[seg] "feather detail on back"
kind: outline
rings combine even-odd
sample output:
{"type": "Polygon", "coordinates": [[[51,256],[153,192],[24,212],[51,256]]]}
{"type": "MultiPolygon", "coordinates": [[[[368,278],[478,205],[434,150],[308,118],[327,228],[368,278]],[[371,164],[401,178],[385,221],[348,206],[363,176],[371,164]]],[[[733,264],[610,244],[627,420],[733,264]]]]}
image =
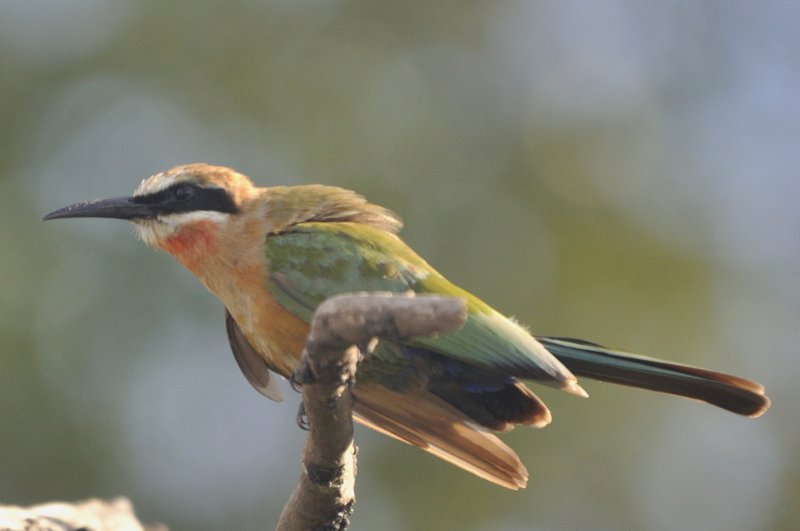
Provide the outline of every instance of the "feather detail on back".
{"type": "Polygon", "coordinates": [[[414,394],[396,393],[385,388],[360,381],[354,390],[356,420],[362,424],[384,434],[420,448],[475,475],[509,489],[517,490],[526,486],[528,478],[528,472],[515,453],[498,438],[478,426],[465,415],[436,396],[426,392],[414,394]]]}
{"type": "Polygon", "coordinates": [[[402,229],[402,221],[396,214],[383,207],[369,203],[364,197],[346,189],[322,185],[302,185],[289,187],[283,186],[267,188],[270,223],[274,228],[273,233],[278,233],[301,222],[353,222],[372,226],[394,234],[402,229]]]}

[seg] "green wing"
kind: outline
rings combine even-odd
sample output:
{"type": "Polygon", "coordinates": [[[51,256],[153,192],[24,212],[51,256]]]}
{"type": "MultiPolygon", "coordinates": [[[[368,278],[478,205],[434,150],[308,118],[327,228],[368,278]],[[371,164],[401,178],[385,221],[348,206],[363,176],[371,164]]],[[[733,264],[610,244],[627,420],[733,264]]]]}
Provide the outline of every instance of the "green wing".
{"type": "Polygon", "coordinates": [[[286,232],[270,235],[266,239],[266,252],[270,274],[270,290],[280,304],[304,320],[309,322],[316,307],[327,298],[341,293],[375,291],[430,293],[467,299],[468,320],[461,330],[435,338],[419,339],[412,344],[473,365],[500,371],[513,376],[541,380],[548,384],[577,391],[574,376],[523,328],[494,310],[481,300],[451,283],[429,265],[395,235],[368,225],[348,222],[309,222],[296,225],[286,232]]]}

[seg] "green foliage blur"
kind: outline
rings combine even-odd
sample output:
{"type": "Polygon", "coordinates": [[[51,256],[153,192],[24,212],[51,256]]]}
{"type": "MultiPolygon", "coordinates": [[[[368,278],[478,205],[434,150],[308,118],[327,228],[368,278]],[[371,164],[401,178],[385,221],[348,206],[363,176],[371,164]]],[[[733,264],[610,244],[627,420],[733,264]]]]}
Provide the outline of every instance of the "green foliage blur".
{"type": "Polygon", "coordinates": [[[444,274],[540,333],[581,337],[637,352],[740,374],[764,382],[775,405],[762,419],[749,420],[689,401],[585,381],[588,401],[542,389],[555,418],[544,430],[520,429],[504,437],[532,471],[528,490],[513,493],[485,483],[418,450],[361,429],[355,529],[788,529],[800,526],[800,424],[797,420],[800,329],[800,138],[798,5],[776,2],[387,2],[297,0],[204,2],[6,0],[0,8],[0,504],[127,495],[144,521],[160,521],[177,530],[260,529],[272,527],[297,478],[303,433],[295,426],[296,394],[280,405],[263,400],[242,378],[227,348],[220,304],[168,256],[146,249],[121,222],[94,220],[40,222],[41,215],[77,200],[130,193],[143,177],[177,164],[201,161],[235,167],[263,186],[320,182],[352,188],[405,218],[404,238],[444,274]]]}

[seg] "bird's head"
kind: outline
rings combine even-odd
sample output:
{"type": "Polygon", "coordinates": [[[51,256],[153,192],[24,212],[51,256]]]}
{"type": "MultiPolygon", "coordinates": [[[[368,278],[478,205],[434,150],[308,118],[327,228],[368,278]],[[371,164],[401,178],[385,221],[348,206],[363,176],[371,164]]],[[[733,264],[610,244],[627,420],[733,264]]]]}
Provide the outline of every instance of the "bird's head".
{"type": "Polygon", "coordinates": [[[50,213],[44,219],[96,217],[129,220],[135,224],[139,238],[151,246],[164,248],[169,251],[178,250],[171,248],[185,240],[202,236],[206,239],[228,223],[241,212],[243,204],[257,191],[246,177],[228,168],[196,163],[172,168],[143,180],[132,196],[93,200],[74,204],[50,213]]]}

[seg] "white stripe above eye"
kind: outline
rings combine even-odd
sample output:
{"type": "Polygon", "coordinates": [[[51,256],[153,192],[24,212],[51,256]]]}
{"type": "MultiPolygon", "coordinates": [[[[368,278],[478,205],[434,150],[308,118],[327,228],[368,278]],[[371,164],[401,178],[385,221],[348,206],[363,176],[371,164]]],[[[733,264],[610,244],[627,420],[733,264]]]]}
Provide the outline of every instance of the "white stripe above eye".
{"type": "Polygon", "coordinates": [[[134,197],[149,195],[154,194],[168,188],[178,182],[177,175],[165,175],[164,173],[160,173],[143,180],[134,192],[134,197]]]}

